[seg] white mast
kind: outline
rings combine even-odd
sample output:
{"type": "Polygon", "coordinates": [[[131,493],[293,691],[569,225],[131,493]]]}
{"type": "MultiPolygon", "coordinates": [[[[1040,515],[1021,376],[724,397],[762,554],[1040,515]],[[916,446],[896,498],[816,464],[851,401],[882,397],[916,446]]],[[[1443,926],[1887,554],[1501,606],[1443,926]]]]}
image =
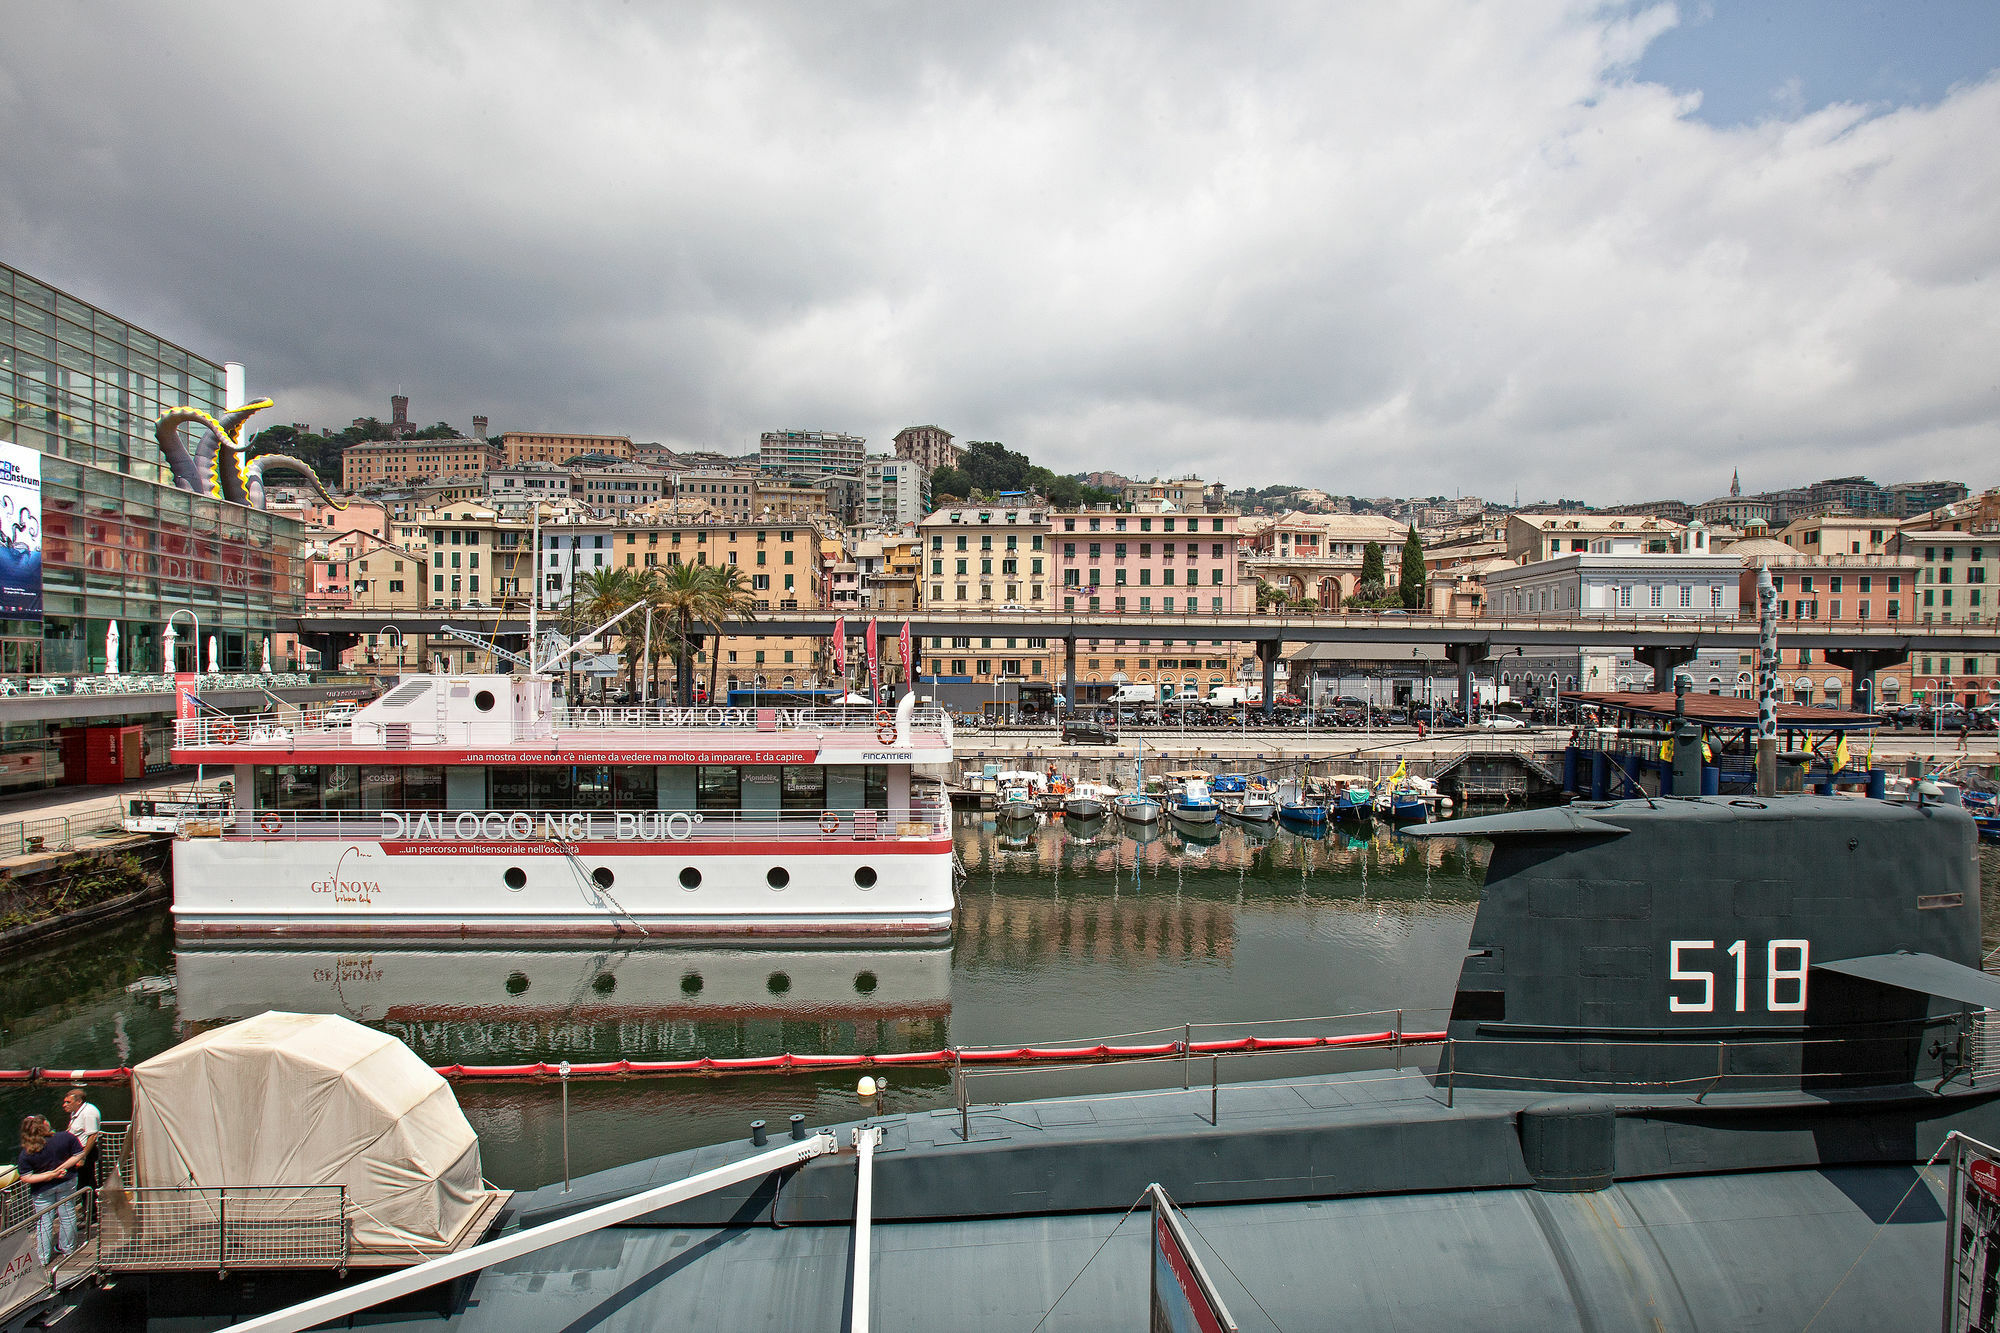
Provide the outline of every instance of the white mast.
{"type": "Polygon", "coordinates": [[[530,622],[528,655],[531,674],[539,674],[534,662],[538,651],[538,613],[541,576],[539,570],[539,524],[541,501],[538,497],[534,503],[531,540],[532,544],[530,591],[530,622]]]}

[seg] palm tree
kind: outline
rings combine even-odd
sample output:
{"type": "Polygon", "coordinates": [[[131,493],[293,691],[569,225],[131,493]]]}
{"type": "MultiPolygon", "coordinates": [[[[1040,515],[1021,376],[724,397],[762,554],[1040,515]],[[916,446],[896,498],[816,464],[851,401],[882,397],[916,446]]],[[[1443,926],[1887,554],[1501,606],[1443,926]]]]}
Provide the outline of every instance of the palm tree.
{"type": "Polygon", "coordinates": [[[715,627],[716,651],[711,653],[708,697],[712,702],[715,697],[717,672],[721,655],[719,648],[725,625],[754,622],[756,613],[756,600],[746,576],[734,566],[704,568],[708,575],[704,618],[715,627]]]}
{"type": "MultiPolygon", "coordinates": [[[[633,570],[621,568],[595,569],[575,583],[571,596],[570,613],[587,629],[603,624],[647,598],[647,579],[633,570]]],[[[631,660],[636,658],[637,642],[627,630],[620,630],[621,647],[631,660]]]]}
{"type": "Polygon", "coordinates": [[[707,619],[707,601],[711,570],[708,566],[673,563],[654,580],[654,604],[672,630],[674,639],[676,701],[684,706],[692,703],[692,675],[691,658],[695,624],[707,619]]]}

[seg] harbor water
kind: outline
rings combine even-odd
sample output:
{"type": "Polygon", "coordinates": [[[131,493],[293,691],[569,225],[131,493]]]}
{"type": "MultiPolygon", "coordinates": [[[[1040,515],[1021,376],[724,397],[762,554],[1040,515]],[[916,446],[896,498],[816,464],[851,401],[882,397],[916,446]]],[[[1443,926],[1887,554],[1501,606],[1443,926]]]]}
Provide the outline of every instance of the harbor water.
{"type": "MultiPolygon", "coordinates": [[[[1067,826],[1056,816],[1015,832],[974,811],[958,813],[956,845],[964,870],[957,927],[950,943],[830,948],[625,943],[535,948],[177,947],[166,912],[154,912],[0,965],[0,1069],[132,1065],[205,1028],[270,1009],[338,1013],[397,1035],[435,1066],[928,1050],[946,1046],[1051,1045],[1126,1034],[1201,1038],[1362,1030],[1368,1023],[1308,1022],[1321,1016],[1402,1011],[1409,1031],[1442,1026],[1489,854],[1485,843],[1404,839],[1387,828],[1303,832],[1227,824],[1199,837],[1167,825],[1135,832],[1114,819],[1067,826]]],[[[856,1071],[571,1081],[565,1105],[560,1081],[460,1082],[456,1092],[482,1142],[486,1174],[497,1185],[523,1189],[563,1178],[572,1175],[744,1134],[759,1117],[779,1132],[792,1112],[817,1123],[955,1104],[946,1069],[891,1068],[885,1094],[866,1104],[855,1095],[856,1071]]],[[[1086,1066],[976,1082],[974,1101],[1104,1090],[1106,1070],[1086,1066]]],[[[57,1113],[61,1087],[0,1085],[0,1114],[57,1113]]],[[[1981,847],[1987,950],[2000,946],[2000,848],[1981,847]]],[[[109,1119],[125,1118],[130,1098],[121,1086],[91,1093],[109,1119]]]]}

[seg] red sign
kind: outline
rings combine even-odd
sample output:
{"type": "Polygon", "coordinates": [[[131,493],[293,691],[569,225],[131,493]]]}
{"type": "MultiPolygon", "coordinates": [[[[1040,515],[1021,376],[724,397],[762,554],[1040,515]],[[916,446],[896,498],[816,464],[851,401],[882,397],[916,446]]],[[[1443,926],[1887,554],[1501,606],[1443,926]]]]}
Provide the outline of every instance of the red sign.
{"type": "Polygon", "coordinates": [[[835,672],[845,684],[847,663],[846,658],[846,635],[844,617],[836,617],[832,635],[832,659],[835,672]]]}
{"type": "Polygon", "coordinates": [[[1967,1173],[1972,1182],[1988,1195],[1996,1199],[2000,1199],[2000,1163],[1982,1157],[1973,1159],[1967,1169],[1967,1173]]]}
{"type": "Polygon", "coordinates": [[[913,690],[915,681],[912,629],[910,621],[906,620],[900,632],[899,646],[905,681],[913,690]]]}
{"type": "Polygon", "coordinates": [[[199,708],[195,691],[198,680],[197,673],[175,673],[174,677],[176,701],[176,710],[175,714],[177,721],[191,720],[199,716],[199,708]]]}
{"type": "Polygon", "coordinates": [[[1149,1328],[1160,1333],[1236,1333],[1237,1327],[1193,1252],[1173,1206],[1157,1184],[1152,1187],[1153,1255],[1149,1328]]]}

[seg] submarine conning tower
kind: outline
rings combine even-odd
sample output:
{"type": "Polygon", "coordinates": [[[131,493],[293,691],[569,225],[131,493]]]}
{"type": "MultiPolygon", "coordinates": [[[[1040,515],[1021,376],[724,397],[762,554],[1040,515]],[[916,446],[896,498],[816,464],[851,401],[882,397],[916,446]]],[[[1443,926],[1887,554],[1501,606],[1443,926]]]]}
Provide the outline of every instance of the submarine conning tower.
{"type": "Polygon", "coordinates": [[[1975,823],[1960,807],[1839,797],[1787,796],[1772,798],[1663,798],[1591,803],[1439,823],[1414,834],[1491,838],[1494,848],[1451,1010],[1445,1066],[1456,1086],[1667,1095],[1796,1089],[1805,1094],[1947,1082],[1970,1071],[1983,1009],[2000,1007],[2000,980],[1983,973],[1975,823]]]}

